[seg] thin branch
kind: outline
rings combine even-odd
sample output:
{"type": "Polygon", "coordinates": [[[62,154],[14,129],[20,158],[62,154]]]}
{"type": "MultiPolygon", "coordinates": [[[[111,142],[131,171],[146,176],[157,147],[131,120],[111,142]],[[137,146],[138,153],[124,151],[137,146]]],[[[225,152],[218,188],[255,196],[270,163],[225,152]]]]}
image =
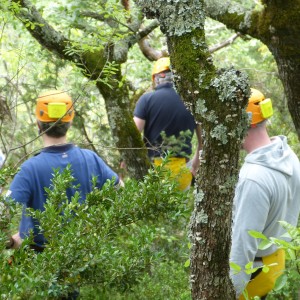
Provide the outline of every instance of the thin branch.
{"type": "Polygon", "coordinates": [[[0,37],[0,41],[2,41],[3,36],[5,27],[7,23],[5,22],[4,22],[2,27],[0,37]]]}
{"type": "Polygon", "coordinates": [[[140,41],[144,38],[146,37],[154,30],[159,26],[159,24],[158,20],[154,20],[154,21],[144,28],[143,29],[139,29],[138,33],[134,32],[137,34],[131,35],[125,39],[125,43],[129,44],[128,45],[128,47],[132,47],[132,46],[140,41]]]}
{"type": "Polygon", "coordinates": [[[106,13],[103,13],[101,14],[90,11],[83,11],[85,12],[81,12],[81,16],[86,17],[87,17],[100,21],[107,23],[110,27],[115,28],[117,28],[119,24],[125,27],[130,30],[130,31],[135,33],[135,31],[129,26],[110,16],[111,17],[105,17],[106,13]]]}
{"type": "Polygon", "coordinates": [[[135,37],[136,37],[137,40],[140,40],[147,36],[160,25],[159,21],[158,20],[154,20],[154,21],[149,24],[149,25],[142,29],[137,33],[135,37]]]}
{"type": "Polygon", "coordinates": [[[167,56],[168,54],[167,50],[157,50],[152,47],[151,46],[149,42],[149,38],[145,38],[138,42],[138,44],[140,49],[143,54],[147,59],[151,61],[155,61],[162,57],[167,56]]]}
{"type": "Polygon", "coordinates": [[[221,43],[215,45],[209,48],[209,52],[212,53],[213,53],[225,47],[226,47],[234,42],[237,38],[241,36],[241,35],[239,32],[235,34],[226,40],[221,43]]]}
{"type": "Polygon", "coordinates": [[[77,111],[76,116],[79,117],[82,123],[82,127],[84,135],[88,143],[91,147],[94,152],[99,155],[99,153],[98,153],[96,148],[95,148],[94,144],[90,138],[89,138],[86,128],[84,124],[84,119],[82,115],[78,112],[77,111]]]}

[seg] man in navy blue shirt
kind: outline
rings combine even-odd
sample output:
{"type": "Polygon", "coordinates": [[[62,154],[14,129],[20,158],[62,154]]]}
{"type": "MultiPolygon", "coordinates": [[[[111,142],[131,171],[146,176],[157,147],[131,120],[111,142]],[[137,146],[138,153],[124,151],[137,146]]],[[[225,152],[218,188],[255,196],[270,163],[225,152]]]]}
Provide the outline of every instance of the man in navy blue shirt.
{"type": "MultiPolygon", "coordinates": [[[[92,191],[92,178],[97,177],[96,186],[100,189],[107,180],[114,180],[116,185],[121,183],[116,173],[111,170],[97,154],[89,150],[80,148],[71,143],[67,142],[66,135],[74,117],[74,110],[73,103],[70,97],[67,93],[56,90],[44,92],[37,99],[36,113],[37,123],[43,139],[44,147],[39,154],[29,159],[23,163],[20,170],[15,176],[10,186],[7,196],[22,204],[24,208],[20,225],[19,233],[14,235],[11,240],[11,247],[16,248],[20,246],[22,239],[28,235],[31,229],[34,233],[34,249],[42,249],[46,241],[38,229],[36,220],[26,214],[25,209],[28,207],[40,210],[44,210],[44,205],[46,201],[46,195],[45,188],[49,188],[53,177],[53,169],[57,169],[64,170],[69,164],[71,167],[72,175],[75,179],[74,186],[79,186],[78,190],[81,197],[80,201],[84,201],[87,194],[92,191]]],[[[69,199],[75,194],[75,190],[70,188],[66,192],[69,199]]]]}
{"type": "Polygon", "coordinates": [[[179,182],[179,187],[182,191],[188,188],[192,179],[192,174],[195,175],[200,163],[199,152],[202,146],[201,137],[200,126],[196,124],[190,111],[188,111],[180,97],[173,88],[172,78],[172,74],[170,70],[170,60],[167,56],[155,62],[152,74],[152,80],[155,87],[154,91],[145,94],[141,96],[136,105],[134,112],[134,122],[141,133],[143,130],[144,141],[148,149],[148,155],[155,165],[161,164],[161,159],[166,153],[166,151],[170,151],[172,156],[168,164],[169,168],[179,182]],[[192,147],[191,142],[195,129],[198,140],[198,147],[192,160],[190,161],[191,171],[186,170],[186,163],[192,153],[192,147]]]}

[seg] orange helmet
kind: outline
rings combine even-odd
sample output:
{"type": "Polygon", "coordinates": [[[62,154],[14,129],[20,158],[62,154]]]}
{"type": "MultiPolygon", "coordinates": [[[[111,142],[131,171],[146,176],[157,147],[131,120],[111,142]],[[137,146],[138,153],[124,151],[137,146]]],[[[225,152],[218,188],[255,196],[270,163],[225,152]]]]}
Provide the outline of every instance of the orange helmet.
{"type": "Polygon", "coordinates": [[[259,90],[252,88],[251,89],[251,94],[246,111],[251,114],[251,127],[255,127],[256,124],[259,123],[272,116],[273,114],[272,102],[271,99],[265,99],[265,97],[259,90]]]}
{"type": "Polygon", "coordinates": [[[170,70],[170,58],[168,57],[163,57],[159,59],[154,63],[154,64],[152,72],[152,81],[154,81],[154,75],[162,72],[168,70],[170,70]]]}
{"type": "Polygon", "coordinates": [[[74,117],[74,112],[73,103],[71,97],[65,92],[58,90],[51,90],[44,92],[39,95],[37,100],[36,111],[36,116],[39,121],[44,122],[56,122],[59,118],[63,122],[70,122],[74,117]]]}

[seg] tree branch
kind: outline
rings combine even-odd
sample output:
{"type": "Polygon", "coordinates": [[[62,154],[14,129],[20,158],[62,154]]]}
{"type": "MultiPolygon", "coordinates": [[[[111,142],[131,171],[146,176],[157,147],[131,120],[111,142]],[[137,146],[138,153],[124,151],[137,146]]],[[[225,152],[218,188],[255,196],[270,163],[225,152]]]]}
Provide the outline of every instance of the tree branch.
{"type": "Polygon", "coordinates": [[[110,16],[111,17],[105,17],[106,13],[101,14],[90,11],[83,11],[85,12],[81,12],[81,16],[86,17],[88,17],[96,20],[101,21],[108,24],[109,26],[113,28],[117,28],[119,24],[125,27],[130,30],[130,31],[135,33],[135,31],[129,26],[110,16]]]}
{"type": "Polygon", "coordinates": [[[158,20],[155,20],[152,22],[147,26],[139,31],[138,35],[137,33],[136,36],[137,40],[140,40],[150,34],[153,30],[157,28],[160,24],[158,20]]]}
{"type": "Polygon", "coordinates": [[[222,1],[216,0],[204,0],[205,4],[205,8],[207,16],[215,20],[225,24],[228,28],[240,33],[244,34],[248,34],[255,38],[259,38],[259,34],[257,28],[261,14],[261,12],[256,11],[247,9],[241,5],[235,2],[226,0],[222,1]]]}
{"type": "Polygon", "coordinates": [[[151,61],[155,61],[162,57],[167,56],[168,56],[168,51],[164,50],[157,50],[152,47],[151,46],[149,42],[149,38],[145,37],[147,38],[144,38],[140,41],[138,43],[140,49],[143,54],[147,59],[151,61]]]}
{"type": "Polygon", "coordinates": [[[215,45],[209,48],[209,52],[212,53],[213,53],[231,44],[240,36],[242,35],[239,33],[237,33],[235,34],[226,40],[221,43],[215,45]]]}
{"type": "Polygon", "coordinates": [[[147,36],[160,25],[158,20],[154,20],[154,21],[144,28],[139,30],[139,31],[136,35],[132,36],[129,37],[129,42],[128,40],[129,47],[133,46],[136,43],[138,43],[141,50],[144,55],[151,61],[156,60],[165,55],[160,51],[158,51],[151,47],[149,43],[148,44],[147,36]]]}
{"type": "Polygon", "coordinates": [[[24,0],[14,0],[12,1],[20,5],[23,9],[13,11],[18,19],[25,25],[27,29],[30,33],[39,43],[50,51],[56,53],[60,57],[64,59],[75,61],[79,59],[76,54],[70,55],[66,54],[66,49],[69,44],[70,46],[70,41],[50,25],[47,22],[40,14],[35,7],[30,1],[24,0]]]}
{"type": "Polygon", "coordinates": [[[85,126],[84,119],[80,112],[77,111],[76,114],[76,116],[80,118],[80,120],[82,128],[83,133],[88,143],[92,149],[96,154],[100,155],[95,147],[94,143],[93,142],[90,138],[88,134],[85,126]]]}

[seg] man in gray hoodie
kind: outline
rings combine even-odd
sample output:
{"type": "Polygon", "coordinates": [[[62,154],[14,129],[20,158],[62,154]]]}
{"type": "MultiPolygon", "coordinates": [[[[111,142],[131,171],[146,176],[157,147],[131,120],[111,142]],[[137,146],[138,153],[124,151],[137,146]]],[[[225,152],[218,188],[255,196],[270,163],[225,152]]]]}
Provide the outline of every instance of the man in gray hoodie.
{"type": "Polygon", "coordinates": [[[241,267],[242,271],[237,273],[232,267],[231,275],[238,299],[245,299],[242,291],[246,288],[245,292],[249,297],[260,296],[262,300],[274,286],[276,278],[280,276],[285,266],[285,255],[284,250],[278,248],[274,245],[264,250],[258,249],[260,240],[249,235],[248,230],[260,232],[268,238],[272,237],[281,238],[285,231],[278,221],[286,221],[296,227],[300,209],[300,166],[298,158],[288,145],[286,137],[282,136],[269,137],[266,127],[266,121],[273,113],[271,99],[265,99],[264,94],[252,88],[247,111],[251,118],[251,124],[243,144],[243,148],[248,153],[239,174],[239,179],[236,188],[234,201],[232,247],[230,258],[231,262],[241,267]],[[267,273],[262,272],[261,268],[251,275],[244,272],[246,264],[253,261],[253,267],[273,264],[267,273]]]}

